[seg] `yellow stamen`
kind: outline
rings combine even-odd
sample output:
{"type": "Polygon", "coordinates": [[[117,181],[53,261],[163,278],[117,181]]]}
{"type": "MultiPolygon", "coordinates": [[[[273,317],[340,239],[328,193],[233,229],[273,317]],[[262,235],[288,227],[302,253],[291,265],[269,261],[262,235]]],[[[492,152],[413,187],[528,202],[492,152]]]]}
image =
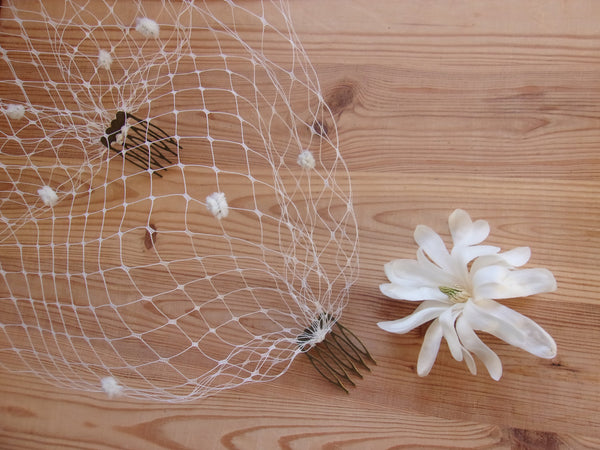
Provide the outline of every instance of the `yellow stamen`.
{"type": "Polygon", "coordinates": [[[470,297],[470,295],[467,291],[463,289],[458,287],[454,287],[440,286],[439,290],[443,293],[454,303],[463,303],[467,301],[470,297]]]}

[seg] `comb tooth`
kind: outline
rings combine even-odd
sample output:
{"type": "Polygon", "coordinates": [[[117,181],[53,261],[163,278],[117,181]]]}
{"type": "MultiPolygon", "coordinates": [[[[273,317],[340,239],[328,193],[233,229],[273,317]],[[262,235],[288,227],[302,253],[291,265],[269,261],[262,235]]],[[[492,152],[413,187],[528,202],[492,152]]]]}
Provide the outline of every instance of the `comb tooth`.
{"type": "Polygon", "coordinates": [[[346,370],[359,377],[359,378],[363,378],[360,372],[354,363],[355,361],[349,353],[341,346],[340,346],[335,337],[333,330],[330,334],[330,338],[325,340],[323,343],[324,347],[328,349],[331,356],[333,358],[346,370]]]}
{"type": "Polygon", "coordinates": [[[305,353],[318,373],[331,383],[337,386],[343,390],[347,393],[349,393],[349,391],[342,382],[340,378],[343,378],[353,386],[355,386],[351,379],[348,378],[347,375],[338,373],[329,363],[326,359],[323,359],[321,353],[317,350],[317,355],[311,354],[311,352],[305,353]]]}
{"type": "Polygon", "coordinates": [[[357,361],[366,369],[370,371],[367,363],[369,362],[376,365],[376,362],[372,356],[369,352],[366,347],[354,333],[340,323],[338,321],[336,324],[342,334],[334,334],[335,339],[340,339],[348,345],[352,349],[354,353],[357,357],[357,361]]]}
{"type": "Polygon", "coordinates": [[[362,378],[360,374],[354,365],[349,362],[345,354],[341,354],[337,352],[332,349],[331,343],[326,340],[322,342],[322,347],[325,351],[324,356],[328,361],[332,361],[339,370],[340,376],[342,376],[354,385],[350,378],[350,374],[353,374],[362,378]]]}

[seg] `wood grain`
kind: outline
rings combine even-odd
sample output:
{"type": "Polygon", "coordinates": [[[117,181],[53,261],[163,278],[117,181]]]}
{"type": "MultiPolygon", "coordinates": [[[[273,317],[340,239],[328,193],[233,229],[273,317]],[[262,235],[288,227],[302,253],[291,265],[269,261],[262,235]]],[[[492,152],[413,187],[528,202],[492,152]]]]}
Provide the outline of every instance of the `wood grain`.
{"type": "MultiPolygon", "coordinates": [[[[118,399],[53,387],[37,377],[0,371],[0,448],[190,448],[261,449],[506,448],[527,449],[600,448],[600,156],[600,62],[599,3],[593,0],[455,1],[400,2],[393,0],[304,0],[291,3],[294,26],[317,71],[324,95],[336,119],[342,153],[350,169],[360,236],[360,276],[343,315],[343,323],[360,335],[378,362],[347,396],[320,378],[305,358],[299,357],[287,373],[271,383],[251,385],[191,404],[171,405],[118,399]],[[443,348],[429,377],[416,376],[416,362],[424,330],[396,336],[379,331],[375,322],[409,315],[415,305],[383,298],[377,286],[385,281],[382,265],[393,258],[413,258],[416,250],[412,235],[415,226],[425,222],[447,239],[447,216],[457,206],[491,222],[490,243],[506,248],[528,244],[532,250],[531,267],[547,267],[557,276],[558,291],[505,303],[538,322],[557,340],[558,357],[543,361],[486,335],[485,340],[502,358],[505,373],[498,383],[483,374],[473,376],[443,348]]],[[[157,217],[151,229],[140,229],[138,244],[141,252],[161,245],[164,218],[157,217]]]]}

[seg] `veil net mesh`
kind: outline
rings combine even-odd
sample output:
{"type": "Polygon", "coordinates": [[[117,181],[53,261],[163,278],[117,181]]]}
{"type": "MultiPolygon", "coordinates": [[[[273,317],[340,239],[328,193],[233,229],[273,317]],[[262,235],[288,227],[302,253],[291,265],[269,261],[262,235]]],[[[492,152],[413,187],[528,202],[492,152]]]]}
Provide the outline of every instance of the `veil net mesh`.
{"type": "Polygon", "coordinates": [[[339,152],[335,122],[323,98],[315,72],[292,27],[288,4],[278,1],[231,2],[70,0],[51,2],[21,0],[3,2],[0,11],[0,202],[0,368],[37,374],[55,385],[98,392],[105,377],[115,378],[126,396],[175,402],[196,399],[252,381],[267,381],[284,373],[296,356],[317,342],[341,315],[357,272],[357,233],[348,172],[339,152]],[[297,337],[315,322],[321,329],[301,347],[297,337]],[[121,113],[118,133],[110,128],[121,113]]]}

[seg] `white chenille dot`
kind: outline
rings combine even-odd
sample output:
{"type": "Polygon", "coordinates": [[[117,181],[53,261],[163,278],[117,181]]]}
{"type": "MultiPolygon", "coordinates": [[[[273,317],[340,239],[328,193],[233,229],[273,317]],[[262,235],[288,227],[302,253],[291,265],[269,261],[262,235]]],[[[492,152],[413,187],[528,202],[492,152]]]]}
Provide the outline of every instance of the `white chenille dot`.
{"type": "Polygon", "coordinates": [[[55,206],[58,201],[58,197],[56,192],[49,186],[44,186],[37,191],[40,197],[46,206],[51,206],[51,207],[55,206]]]}
{"type": "Polygon", "coordinates": [[[148,38],[158,38],[159,34],[160,28],[157,22],[148,18],[138,18],[137,20],[136,31],[148,38]]]}
{"type": "Polygon", "coordinates": [[[299,155],[297,161],[300,166],[305,169],[314,169],[315,167],[315,160],[313,155],[311,151],[307,150],[303,150],[299,155]]]}
{"type": "Polygon", "coordinates": [[[224,193],[220,192],[215,192],[206,197],[206,202],[208,211],[214,216],[218,219],[221,219],[227,217],[229,211],[227,202],[224,193]]]}
{"type": "Polygon", "coordinates": [[[113,398],[113,397],[121,395],[123,387],[118,384],[117,380],[113,377],[106,377],[101,379],[101,384],[102,388],[109,398],[113,398]]]}
{"type": "Polygon", "coordinates": [[[109,70],[111,65],[113,61],[113,59],[110,53],[105,50],[101,50],[99,51],[98,60],[98,67],[102,68],[106,70],[109,70]]]}
{"type": "Polygon", "coordinates": [[[119,144],[123,144],[127,136],[128,131],[130,127],[131,126],[125,125],[124,125],[116,136],[116,142],[119,144]]]}
{"type": "Polygon", "coordinates": [[[18,120],[24,117],[25,113],[25,108],[23,105],[17,104],[10,104],[6,106],[5,110],[6,114],[9,118],[14,120],[18,120]]]}

